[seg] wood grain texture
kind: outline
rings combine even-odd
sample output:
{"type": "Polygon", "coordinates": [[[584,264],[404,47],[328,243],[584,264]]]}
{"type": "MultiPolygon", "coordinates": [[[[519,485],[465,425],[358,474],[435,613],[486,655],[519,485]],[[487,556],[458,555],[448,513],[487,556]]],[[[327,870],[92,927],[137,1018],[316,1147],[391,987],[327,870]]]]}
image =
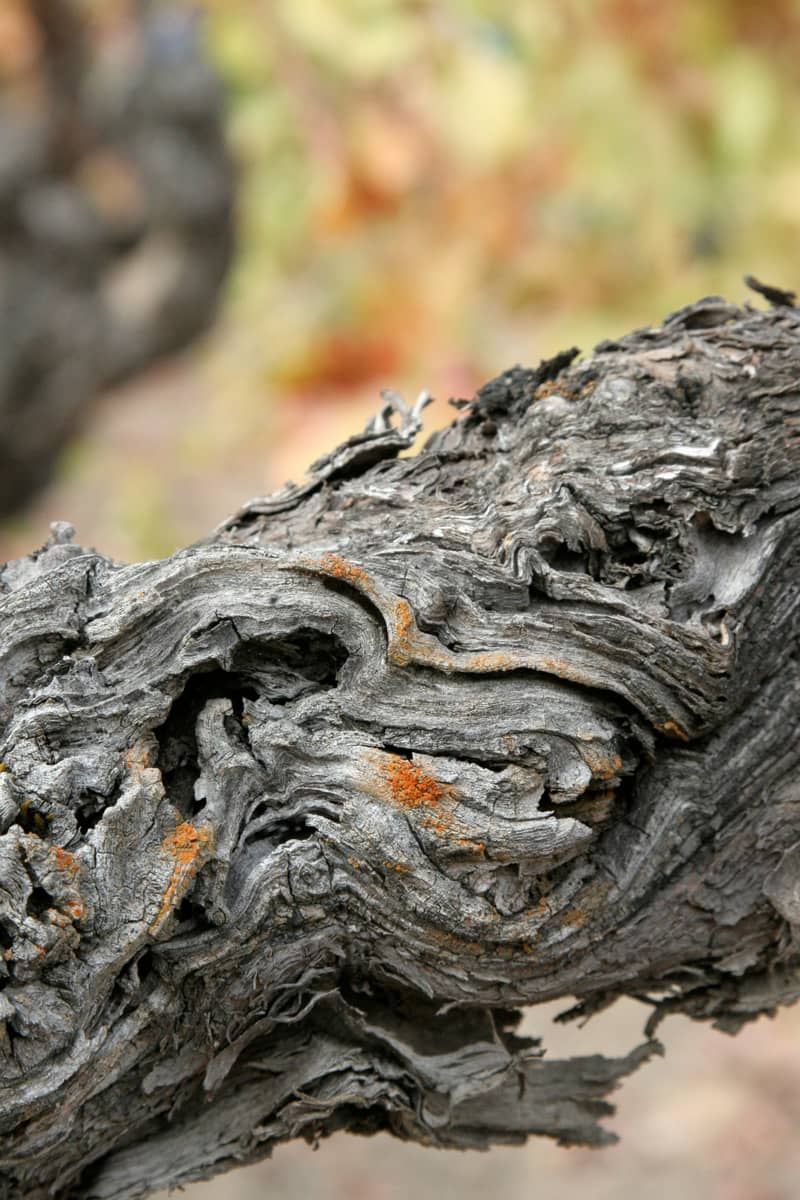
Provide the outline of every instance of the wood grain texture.
{"type": "Polygon", "coordinates": [[[800,313],[786,304],[764,313],[709,297],[572,363],[572,351],[531,370],[517,367],[483,387],[463,414],[412,457],[396,457],[418,435],[422,413],[393,398],[365,431],[316,464],[303,484],[248,504],[206,540],[165,560],[125,567],[74,544],[69,526],[56,526],[48,547],[2,572],[0,840],[1,1194],[6,1197],[130,1198],[263,1157],[281,1139],[381,1129],[437,1147],[480,1147],[543,1132],[567,1143],[603,1144],[608,1091],[656,1050],[657,1019],[677,1010],[729,1030],[800,995],[798,555],[800,551],[800,313]],[[515,1036],[519,1006],[574,996],[573,1014],[591,1014],[624,994],[647,1000],[654,1013],[639,1049],[626,1058],[549,1061],[535,1042],[515,1036]]]}

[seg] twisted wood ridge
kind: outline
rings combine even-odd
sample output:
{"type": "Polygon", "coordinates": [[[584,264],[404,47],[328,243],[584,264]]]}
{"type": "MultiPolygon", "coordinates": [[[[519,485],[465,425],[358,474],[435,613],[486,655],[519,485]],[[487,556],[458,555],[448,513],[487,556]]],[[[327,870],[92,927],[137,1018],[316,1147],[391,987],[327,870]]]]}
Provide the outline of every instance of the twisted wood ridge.
{"type": "Polygon", "coordinates": [[[162,561],[124,567],[71,543],[69,526],[57,526],[48,547],[3,569],[0,848],[2,1196],[128,1198],[256,1159],[287,1138],[383,1129],[437,1147],[478,1147],[544,1132],[566,1143],[605,1143],[606,1093],[659,1046],[651,1039],[623,1060],[595,1056],[554,1063],[514,1031],[518,1006],[569,996],[588,1014],[626,994],[736,1030],[743,1021],[799,996],[798,557],[800,550],[800,315],[784,304],[767,313],[709,298],[570,364],[573,352],[487,383],[464,414],[413,457],[395,457],[418,434],[420,415],[393,397],[367,430],[315,465],[304,484],[248,505],[204,542],[162,561]]]}

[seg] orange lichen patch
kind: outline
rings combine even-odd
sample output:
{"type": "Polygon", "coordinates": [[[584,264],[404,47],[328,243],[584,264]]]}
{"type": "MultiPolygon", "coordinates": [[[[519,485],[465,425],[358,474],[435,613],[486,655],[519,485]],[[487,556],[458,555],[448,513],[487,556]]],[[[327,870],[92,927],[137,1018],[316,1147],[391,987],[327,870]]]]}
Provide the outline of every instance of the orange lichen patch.
{"type": "Polygon", "coordinates": [[[86,914],[86,905],[78,893],[75,884],[80,871],[79,859],[59,845],[51,848],[51,856],[59,870],[66,878],[72,894],[69,899],[59,901],[60,909],[66,922],[76,922],[82,920],[86,914]]]}
{"type": "Polygon", "coordinates": [[[366,571],[358,565],[349,562],[337,554],[331,553],[325,553],[319,561],[319,566],[326,573],[336,578],[352,584],[363,589],[370,586],[370,580],[366,571]]]}
{"type": "Polygon", "coordinates": [[[208,845],[211,839],[211,831],[207,826],[199,829],[186,820],[176,826],[175,830],[162,841],[162,849],[169,855],[174,858],[176,863],[181,869],[191,867],[195,862],[203,847],[208,845]]]}
{"type": "Polygon", "coordinates": [[[160,926],[175,905],[182,897],[196,873],[206,860],[213,847],[213,830],[207,826],[197,828],[187,821],[178,825],[173,832],[162,840],[161,851],[173,861],[172,870],[157,914],[151,925],[151,930],[160,926]]]}
{"type": "Polygon", "coordinates": [[[452,830],[454,819],[451,804],[454,795],[452,787],[441,783],[416,764],[400,756],[390,756],[380,761],[379,768],[383,784],[392,802],[407,810],[418,810],[418,821],[420,826],[442,836],[452,830]]]}
{"type": "Polygon", "coordinates": [[[543,669],[558,673],[564,669],[566,665],[562,659],[551,657],[542,657],[540,661],[543,669]]]}
{"type": "Polygon", "coordinates": [[[407,864],[396,861],[388,860],[389,859],[383,861],[383,867],[388,870],[392,870],[398,873],[408,873],[409,867],[407,864]]]}
{"type": "Polygon", "coordinates": [[[402,757],[394,755],[381,762],[380,769],[393,800],[404,808],[414,809],[423,805],[435,807],[451,793],[451,789],[443,785],[412,762],[402,757]]]}
{"type": "Polygon", "coordinates": [[[673,720],[670,719],[662,723],[657,723],[655,726],[656,730],[669,737],[687,742],[690,740],[687,732],[673,720]]]}
{"type": "Polygon", "coordinates": [[[493,671],[503,672],[527,668],[544,671],[586,686],[593,686],[593,681],[576,670],[565,660],[553,657],[541,657],[524,652],[511,650],[497,650],[460,655],[450,655],[450,665],[460,670],[483,673],[493,671]]]}
{"type": "Polygon", "coordinates": [[[420,824],[422,827],[429,829],[442,836],[450,830],[453,824],[453,817],[451,812],[445,810],[435,816],[422,817],[420,824]]]}
{"type": "Polygon", "coordinates": [[[607,757],[600,751],[584,749],[582,755],[586,764],[592,772],[595,781],[607,782],[617,777],[623,766],[621,758],[617,753],[607,757]]]}
{"type": "Polygon", "coordinates": [[[566,660],[553,657],[543,657],[535,664],[537,669],[549,672],[584,687],[593,687],[597,685],[597,679],[589,674],[580,671],[566,660]]]}
{"type": "Polygon", "coordinates": [[[407,600],[401,598],[396,601],[393,607],[393,614],[395,625],[395,635],[398,642],[404,645],[407,645],[414,620],[412,610],[407,600]]]}
{"type": "Polygon", "coordinates": [[[513,670],[520,665],[514,657],[506,652],[498,651],[493,651],[470,655],[465,665],[470,669],[480,672],[503,671],[513,670]]]}
{"type": "Polygon", "coordinates": [[[69,875],[72,880],[79,873],[79,863],[75,856],[60,846],[55,846],[52,852],[58,866],[59,870],[69,875]]]}
{"type": "Polygon", "coordinates": [[[445,666],[446,652],[439,653],[433,652],[424,644],[425,640],[419,636],[413,611],[408,601],[403,598],[397,598],[388,608],[387,622],[389,637],[388,657],[390,662],[400,666],[407,665],[414,657],[419,661],[426,661],[432,666],[445,666]]]}
{"type": "Polygon", "coordinates": [[[126,768],[133,771],[139,771],[147,769],[151,766],[150,749],[144,742],[137,742],[127,750],[123,760],[126,768]]]}
{"type": "Polygon", "coordinates": [[[8,765],[4,762],[0,760],[0,773],[4,773],[9,771],[8,765]]]}
{"type": "Polygon", "coordinates": [[[75,899],[69,901],[64,904],[64,909],[73,921],[80,921],[86,915],[86,906],[80,899],[75,899]]]}
{"type": "Polygon", "coordinates": [[[445,649],[436,637],[419,629],[413,609],[407,600],[401,597],[381,604],[389,635],[388,660],[397,666],[405,666],[412,662],[447,672],[469,669],[460,655],[445,649]]]}
{"type": "Polygon", "coordinates": [[[550,657],[543,657],[540,661],[542,669],[564,677],[571,678],[572,668],[566,661],[560,658],[550,657]]]}

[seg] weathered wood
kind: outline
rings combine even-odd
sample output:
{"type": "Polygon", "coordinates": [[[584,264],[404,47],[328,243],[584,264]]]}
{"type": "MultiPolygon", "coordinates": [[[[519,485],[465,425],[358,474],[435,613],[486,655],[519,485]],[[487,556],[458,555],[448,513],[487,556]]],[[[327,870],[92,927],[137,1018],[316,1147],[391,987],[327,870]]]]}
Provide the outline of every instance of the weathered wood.
{"type": "Polygon", "coordinates": [[[396,458],[418,433],[421,416],[392,398],[367,431],[316,464],[305,483],[246,506],[205,541],[163,561],[124,567],[72,543],[70,527],[57,526],[47,548],[3,570],[1,842],[2,1195],[129,1198],[262,1157],[283,1139],[382,1129],[435,1146],[476,1147],[545,1132],[567,1143],[603,1144],[607,1093],[653,1051],[656,1019],[677,1010],[728,1029],[799,996],[798,557],[800,550],[800,312],[785,304],[765,313],[710,297],[571,363],[571,352],[532,371],[516,367],[481,390],[467,412],[412,457],[396,458]],[[640,1049],[626,1058],[550,1062],[514,1031],[518,1006],[569,996],[588,1014],[625,994],[647,999],[655,1015],[640,1049]]]}

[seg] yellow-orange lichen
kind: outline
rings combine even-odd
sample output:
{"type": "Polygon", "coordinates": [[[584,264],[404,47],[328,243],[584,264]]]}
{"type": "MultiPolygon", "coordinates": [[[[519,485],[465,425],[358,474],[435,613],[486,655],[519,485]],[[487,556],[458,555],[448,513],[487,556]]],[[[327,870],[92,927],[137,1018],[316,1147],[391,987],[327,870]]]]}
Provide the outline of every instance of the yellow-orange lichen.
{"type": "Polygon", "coordinates": [[[453,823],[453,817],[451,812],[447,811],[443,811],[436,816],[430,816],[422,818],[420,823],[424,828],[431,829],[436,833],[443,836],[451,827],[453,823]]]}
{"type": "Polygon", "coordinates": [[[349,562],[339,555],[332,553],[325,553],[320,560],[320,566],[327,574],[355,585],[362,588],[369,586],[370,582],[367,572],[359,566],[349,562]]]}
{"type": "Polygon", "coordinates": [[[150,749],[142,742],[137,742],[127,750],[123,759],[125,767],[129,770],[136,772],[147,769],[151,766],[150,753],[150,749]]]}
{"type": "Polygon", "coordinates": [[[204,860],[212,843],[213,833],[209,827],[197,828],[186,820],[178,825],[173,832],[165,837],[161,844],[161,851],[173,860],[172,870],[157,914],[152,926],[159,926],[169,913],[204,860]]]}
{"type": "Polygon", "coordinates": [[[409,869],[408,865],[400,862],[386,859],[383,863],[383,867],[386,869],[395,871],[397,873],[408,873],[409,869]]]}
{"type": "Polygon", "coordinates": [[[413,615],[409,604],[406,600],[401,598],[396,601],[393,607],[393,613],[395,624],[395,637],[398,644],[405,648],[407,647],[413,621],[413,615]]]}
{"type": "Polygon", "coordinates": [[[74,855],[60,846],[53,847],[53,854],[59,869],[73,878],[78,874],[79,868],[79,864],[74,855]]]}
{"type": "Polygon", "coordinates": [[[618,754],[614,754],[607,758],[603,753],[595,750],[586,749],[582,752],[585,761],[596,781],[607,782],[616,778],[623,766],[621,758],[618,754]]]}
{"type": "MultiPolygon", "coordinates": [[[[80,864],[75,855],[60,846],[49,847],[49,853],[57,868],[66,877],[67,885],[72,893],[71,898],[60,901],[60,911],[58,919],[53,915],[53,921],[63,927],[71,921],[80,921],[86,914],[86,908],[85,904],[77,892],[76,881],[80,871],[80,864]]],[[[57,910],[50,909],[51,914],[55,914],[57,910]]]]}
{"type": "Polygon", "coordinates": [[[470,668],[481,673],[496,671],[506,671],[515,669],[519,664],[512,655],[502,651],[491,651],[470,655],[466,665],[470,668]]]}
{"type": "Polygon", "coordinates": [[[448,794],[449,790],[411,761],[399,756],[391,756],[382,763],[380,768],[389,789],[392,799],[403,807],[413,809],[424,805],[434,807],[448,794]]]}
{"type": "Polygon", "coordinates": [[[441,835],[446,834],[455,823],[451,806],[445,803],[453,798],[453,789],[448,785],[442,784],[411,761],[398,756],[393,756],[380,763],[380,771],[392,802],[406,809],[423,810],[418,819],[420,826],[441,835]]]}
{"type": "Polygon", "coordinates": [[[579,670],[564,659],[555,657],[545,657],[540,660],[539,665],[542,670],[553,673],[561,678],[585,687],[596,687],[597,679],[591,675],[579,670]]]}

